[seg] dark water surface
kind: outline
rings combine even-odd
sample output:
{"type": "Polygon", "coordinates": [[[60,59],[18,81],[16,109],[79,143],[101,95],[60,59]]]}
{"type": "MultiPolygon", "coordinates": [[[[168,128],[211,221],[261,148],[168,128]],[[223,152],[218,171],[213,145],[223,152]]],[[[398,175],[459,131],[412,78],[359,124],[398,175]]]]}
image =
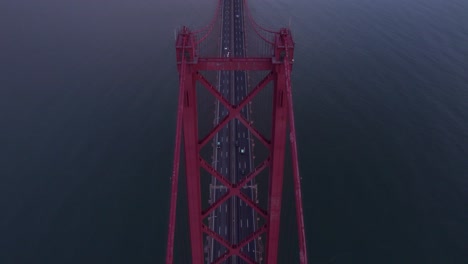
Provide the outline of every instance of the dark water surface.
{"type": "MultiPolygon", "coordinates": [[[[181,24],[198,25],[208,21],[214,8],[213,1],[177,0],[56,1],[9,0],[0,2],[0,263],[162,263],[164,256],[178,84],[173,44],[173,29],[181,24]]],[[[276,26],[291,24],[297,45],[293,79],[309,256],[315,263],[468,263],[468,2],[463,0],[251,0],[254,13],[263,24],[276,26]]],[[[293,213],[293,206],[285,206],[285,214],[293,213]]],[[[281,263],[289,263],[287,253],[283,253],[281,263]]]]}

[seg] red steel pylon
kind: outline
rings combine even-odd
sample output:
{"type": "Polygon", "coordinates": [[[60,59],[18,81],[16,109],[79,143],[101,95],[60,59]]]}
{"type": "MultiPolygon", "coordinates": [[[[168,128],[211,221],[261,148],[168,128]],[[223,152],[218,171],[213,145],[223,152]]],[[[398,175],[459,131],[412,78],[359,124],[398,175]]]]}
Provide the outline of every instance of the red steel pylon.
{"type": "Polygon", "coordinates": [[[181,141],[184,142],[185,165],[186,171],[189,225],[190,229],[191,259],[194,264],[204,263],[204,235],[211,237],[226,248],[226,252],[212,263],[220,263],[231,256],[236,256],[248,263],[258,263],[241,251],[243,247],[261,235],[266,234],[264,261],[269,264],[277,263],[284,170],[287,133],[289,129],[289,141],[291,145],[294,183],[296,202],[296,217],[298,230],[300,263],[307,263],[306,246],[299,171],[291,89],[291,75],[294,51],[294,43],[289,29],[284,28],[276,32],[273,45],[274,51],[272,57],[240,58],[233,57],[213,58],[200,58],[197,53],[197,42],[194,35],[188,28],[184,27],[179,31],[176,43],[176,55],[180,82],[173,172],[166,263],[173,264],[174,241],[181,141]],[[201,157],[200,150],[226,125],[233,119],[239,120],[269,151],[269,156],[239,182],[233,184],[201,157]],[[255,210],[256,214],[264,219],[264,224],[237,243],[231,243],[207,226],[204,222],[211,212],[232,197],[237,197],[255,210]],[[236,104],[229,102],[200,72],[202,71],[270,71],[267,75],[255,86],[243,100],[236,104]],[[271,139],[267,138],[253,126],[254,125],[241,114],[241,109],[251,102],[267,84],[273,82],[273,121],[271,129],[271,139]],[[196,82],[200,82],[229,112],[203,139],[198,133],[198,123],[196,87],[196,82]],[[263,209],[254,201],[240,190],[266,168],[269,168],[269,184],[267,209],[263,209]],[[200,174],[201,167],[222,183],[228,191],[206,208],[202,208],[200,174]]]}

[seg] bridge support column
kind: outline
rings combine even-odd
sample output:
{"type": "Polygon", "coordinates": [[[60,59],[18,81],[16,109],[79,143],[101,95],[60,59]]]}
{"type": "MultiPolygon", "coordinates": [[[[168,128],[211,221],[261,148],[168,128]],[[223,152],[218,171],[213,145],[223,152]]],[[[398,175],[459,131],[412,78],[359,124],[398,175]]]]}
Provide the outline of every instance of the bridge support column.
{"type": "MultiPolygon", "coordinates": [[[[189,224],[189,236],[191,248],[191,263],[200,264],[205,263],[204,236],[209,237],[219,245],[219,249],[225,248],[224,253],[218,249],[218,256],[207,260],[213,263],[222,263],[229,258],[232,263],[241,260],[246,263],[260,263],[274,264],[278,263],[278,256],[280,236],[280,226],[285,158],[287,132],[289,127],[289,139],[291,144],[294,186],[296,197],[296,215],[299,243],[299,263],[307,264],[307,257],[298,162],[291,88],[291,73],[293,61],[294,45],[290,31],[282,28],[279,32],[269,32],[274,34],[274,40],[263,39],[273,47],[273,56],[269,57],[236,58],[222,56],[218,58],[199,57],[198,46],[200,38],[193,32],[184,27],[179,33],[176,43],[177,66],[180,78],[180,87],[173,176],[167,253],[166,264],[173,264],[173,257],[177,194],[177,187],[180,145],[183,137],[184,143],[189,224]],[[207,162],[200,154],[200,150],[210,142],[223,128],[236,119],[269,150],[269,156],[240,180],[236,178],[229,180],[207,162]],[[253,214],[262,219],[262,224],[247,234],[239,235],[233,239],[225,239],[222,232],[204,224],[205,220],[215,216],[214,212],[234,197],[243,201],[246,207],[250,207],[253,214]],[[270,71],[267,75],[240,100],[236,104],[224,97],[220,90],[201,74],[205,71],[270,71]],[[250,119],[243,116],[241,111],[256,98],[270,81],[274,81],[271,139],[269,139],[256,129],[250,119]],[[199,140],[196,85],[198,80],[219,102],[229,112],[204,136],[199,140]],[[254,198],[244,194],[241,189],[253,180],[269,166],[268,200],[267,209],[262,208],[254,198]],[[207,208],[202,208],[201,168],[202,168],[226,188],[226,192],[212,201],[207,208]],[[251,243],[261,239],[264,234],[266,238],[266,251],[254,257],[245,248],[251,243]]],[[[231,218],[223,220],[226,224],[230,224],[231,218]]],[[[230,146],[234,148],[231,134],[230,146]]],[[[236,170],[232,170],[230,175],[235,175],[236,170]]],[[[228,235],[225,226],[223,234],[228,235]]],[[[236,166],[237,162],[232,162],[231,166],[236,166]]],[[[258,254],[258,247],[254,250],[258,254]]],[[[231,157],[235,155],[233,150],[231,157]]]]}
{"type": "MultiPolygon", "coordinates": [[[[179,33],[176,43],[176,53],[178,65],[180,85],[179,104],[179,112],[183,114],[177,118],[181,118],[181,126],[177,128],[183,130],[186,176],[188,213],[190,232],[191,251],[193,264],[200,264],[204,263],[203,239],[202,227],[201,204],[200,167],[198,133],[198,120],[196,90],[196,80],[197,73],[195,59],[196,46],[193,35],[185,26],[179,33]]],[[[166,261],[168,264],[172,264],[173,259],[171,251],[166,261]]],[[[173,244],[174,230],[171,229],[172,234],[169,235],[172,237],[170,248],[167,249],[172,251],[173,244]]],[[[171,212],[175,210],[175,205],[171,208],[171,212]]],[[[171,226],[176,223],[170,223],[171,226]]],[[[174,196],[173,199],[178,199],[174,196]]]]}
{"type": "Polygon", "coordinates": [[[186,66],[185,76],[181,76],[181,78],[185,78],[184,97],[184,111],[183,118],[184,140],[186,165],[187,191],[189,221],[192,258],[193,264],[204,263],[203,238],[202,230],[201,213],[200,165],[199,158],[197,112],[196,89],[196,81],[194,73],[192,71],[191,66],[186,66]]]}
{"type": "Polygon", "coordinates": [[[266,263],[271,264],[277,264],[277,257],[279,238],[282,195],[283,186],[284,162],[286,138],[287,116],[286,86],[285,71],[284,64],[276,65],[276,78],[274,87],[273,106],[273,120],[271,146],[271,166],[269,184],[269,193],[268,210],[269,214],[268,221],[268,226],[266,256],[266,263]]]}

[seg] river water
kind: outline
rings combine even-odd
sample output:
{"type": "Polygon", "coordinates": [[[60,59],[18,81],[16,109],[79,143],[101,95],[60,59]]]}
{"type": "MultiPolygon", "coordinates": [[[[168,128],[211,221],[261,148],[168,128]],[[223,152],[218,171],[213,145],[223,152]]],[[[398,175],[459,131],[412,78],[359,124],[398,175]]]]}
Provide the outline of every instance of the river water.
{"type": "MultiPolygon", "coordinates": [[[[172,0],[58,1],[8,0],[0,4],[0,263],[162,263],[164,259],[178,85],[174,51],[174,28],[183,24],[196,27],[210,20],[215,4],[208,0],[172,0]]],[[[468,2],[463,0],[258,0],[252,1],[252,11],[260,23],[274,28],[291,24],[296,43],[293,83],[309,259],[316,263],[468,263],[468,2]]],[[[282,241],[281,263],[290,263],[289,258],[295,256],[288,239],[282,241]]],[[[293,215],[293,207],[285,205],[285,215],[293,215]]],[[[187,253],[187,245],[182,243],[179,249],[187,253]]]]}

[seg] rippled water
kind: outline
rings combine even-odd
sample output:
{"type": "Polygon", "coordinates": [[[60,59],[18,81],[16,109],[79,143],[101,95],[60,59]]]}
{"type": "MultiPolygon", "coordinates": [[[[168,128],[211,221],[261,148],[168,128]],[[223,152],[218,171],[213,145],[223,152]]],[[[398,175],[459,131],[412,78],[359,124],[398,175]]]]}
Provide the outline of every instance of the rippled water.
{"type": "MultiPolygon", "coordinates": [[[[215,4],[208,0],[144,1],[53,1],[12,0],[0,3],[0,171],[0,263],[162,263],[164,255],[177,90],[177,74],[174,63],[173,29],[181,24],[199,25],[209,20],[215,4]]],[[[468,2],[461,0],[312,0],[250,0],[255,15],[262,24],[276,26],[291,24],[296,42],[296,54],[293,79],[309,256],[316,263],[468,263],[468,75],[468,2]]],[[[292,255],[286,235],[281,255],[283,264],[292,255]]],[[[285,215],[292,215],[291,206],[285,206],[285,215]]]]}

